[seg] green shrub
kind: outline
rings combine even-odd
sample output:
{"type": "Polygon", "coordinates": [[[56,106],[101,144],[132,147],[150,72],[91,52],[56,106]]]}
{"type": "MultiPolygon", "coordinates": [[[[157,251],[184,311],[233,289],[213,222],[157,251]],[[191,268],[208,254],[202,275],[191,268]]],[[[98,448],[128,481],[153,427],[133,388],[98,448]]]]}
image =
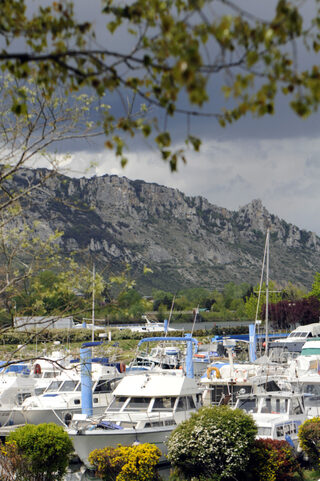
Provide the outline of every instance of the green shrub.
{"type": "Polygon", "coordinates": [[[260,439],[255,441],[255,444],[251,452],[246,474],[242,479],[244,481],[290,481],[297,479],[297,475],[301,475],[301,469],[293,450],[286,441],[280,441],[269,439],[260,439]]]}
{"type": "Polygon", "coordinates": [[[312,465],[317,468],[319,467],[320,455],[320,417],[316,417],[307,420],[300,426],[298,434],[300,446],[307,455],[311,464],[312,465]]]}
{"type": "Polygon", "coordinates": [[[233,410],[226,406],[214,406],[200,409],[197,413],[193,414],[190,419],[180,424],[171,434],[168,440],[168,458],[176,470],[184,479],[213,480],[226,480],[233,479],[246,469],[257,430],[253,418],[240,409],[233,410]]]}
{"type": "Polygon", "coordinates": [[[57,481],[62,479],[65,473],[69,463],[69,459],[73,449],[72,443],[68,435],[61,426],[51,423],[47,424],[34,425],[28,424],[17,429],[8,436],[7,442],[15,444],[17,448],[17,453],[22,459],[24,464],[23,469],[27,467],[28,473],[27,477],[21,479],[31,481],[57,481]]]}

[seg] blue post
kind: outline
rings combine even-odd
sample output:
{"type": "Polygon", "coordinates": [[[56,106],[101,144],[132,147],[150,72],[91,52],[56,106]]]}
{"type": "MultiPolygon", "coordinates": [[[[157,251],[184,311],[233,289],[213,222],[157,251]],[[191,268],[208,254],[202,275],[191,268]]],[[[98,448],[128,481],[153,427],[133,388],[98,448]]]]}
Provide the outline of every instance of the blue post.
{"type": "Polygon", "coordinates": [[[256,339],[255,324],[250,324],[249,327],[249,358],[251,362],[254,362],[256,359],[256,339]]]}
{"type": "Polygon", "coordinates": [[[92,387],[91,366],[92,368],[92,352],[91,348],[86,347],[82,347],[80,350],[81,375],[81,392],[82,410],[82,414],[85,414],[89,416],[93,415],[92,387]]]}
{"type": "Polygon", "coordinates": [[[85,320],[83,320],[82,324],[82,328],[87,328],[87,325],[85,320]]]}
{"type": "Polygon", "coordinates": [[[168,321],[166,318],[164,321],[164,332],[167,333],[168,327],[168,321]]]}
{"type": "Polygon", "coordinates": [[[193,365],[193,348],[191,340],[192,336],[191,332],[184,335],[186,338],[190,338],[190,340],[187,344],[186,363],[186,376],[190,378],[193,378],[194,376],[193,365]]]}

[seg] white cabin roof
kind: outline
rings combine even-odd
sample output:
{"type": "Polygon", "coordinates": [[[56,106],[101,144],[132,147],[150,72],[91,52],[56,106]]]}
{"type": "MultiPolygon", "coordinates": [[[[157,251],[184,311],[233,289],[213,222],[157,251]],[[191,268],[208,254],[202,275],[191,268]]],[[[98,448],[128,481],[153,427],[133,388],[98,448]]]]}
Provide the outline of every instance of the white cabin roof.
{"type": "Polygon", "coordinates": [[[188,395],[201,392],[194,379],[185,376],[182,370],[163,370],[159,371],[152,371],[131,375],[126,375],[121,381],[115,390],[113,394],[117,396],[154,397],[160,397],[184,395],[188,395]]]}

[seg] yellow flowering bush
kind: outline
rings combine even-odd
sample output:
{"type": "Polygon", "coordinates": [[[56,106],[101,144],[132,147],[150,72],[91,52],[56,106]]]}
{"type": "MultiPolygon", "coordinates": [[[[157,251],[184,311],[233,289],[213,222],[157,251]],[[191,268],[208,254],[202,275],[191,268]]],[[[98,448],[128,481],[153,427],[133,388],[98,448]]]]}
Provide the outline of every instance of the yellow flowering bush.
{"type": "Polygon", "coordinates": [[[96,475],[104,481],[155,481],[159,478],[156,467],[162,452],[153,444],[146,443],[133,446],[122,446],[120,445],[116,448],[106,447],[102,449],[97,449],[91,452],[89,456],[89,461],[95,469],[96,475]]]}
{"type": "Polygon", "coordinates": [[[30,467],[28,461],[19,453],[17,445],[15,441],[11,441],[4,443],[0,443],[0,477],[1,481],[23,481],[29,479],[29,475],[30,467]]]}

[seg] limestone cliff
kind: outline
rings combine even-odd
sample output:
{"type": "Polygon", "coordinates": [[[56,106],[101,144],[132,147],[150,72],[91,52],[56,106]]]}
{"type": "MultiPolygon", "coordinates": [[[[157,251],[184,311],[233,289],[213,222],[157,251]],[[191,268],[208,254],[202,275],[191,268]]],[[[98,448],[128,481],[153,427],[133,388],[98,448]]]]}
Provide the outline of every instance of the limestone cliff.
{"type": "MultiPolygon", "coordinates": [[[[189,197],[177,190],[137,180],[133,181],[123,177],[105,175],[101,177],[75,179],[64,176],[53,176],[39,189],[33,191],[31,202],[24,200],[25,218],[29,223],[38,219],[37,231],[43,236],[58,229],[63,231],[62,246],[66,252],[77,251],[81,260],[85,251],[90,251],[99,266],[108,266],[107,271],[112,272],[119,270],[128,262],[132,267],[133,275],[146,293],[155,287],[174,291],[187,286],[222,287],[227,281],[257,283],[260,277],[266,229],[270,225],[271,235],[270,260],[270,278],[284,284],[290,281],[310,288],[315,272],[320,270],[320,239],[313,233],[302,230],[269,213],[263,206],[260,200],[255,200],[234,212],[211,204],[203,197],[189,197]],[[153,269],[153,274],[141,275],[145,265],[153,269]]],[[[27,182],[36,183],[43,170],[25,170],[19,172],[13,181],[17,189],[27,182]]]]}

